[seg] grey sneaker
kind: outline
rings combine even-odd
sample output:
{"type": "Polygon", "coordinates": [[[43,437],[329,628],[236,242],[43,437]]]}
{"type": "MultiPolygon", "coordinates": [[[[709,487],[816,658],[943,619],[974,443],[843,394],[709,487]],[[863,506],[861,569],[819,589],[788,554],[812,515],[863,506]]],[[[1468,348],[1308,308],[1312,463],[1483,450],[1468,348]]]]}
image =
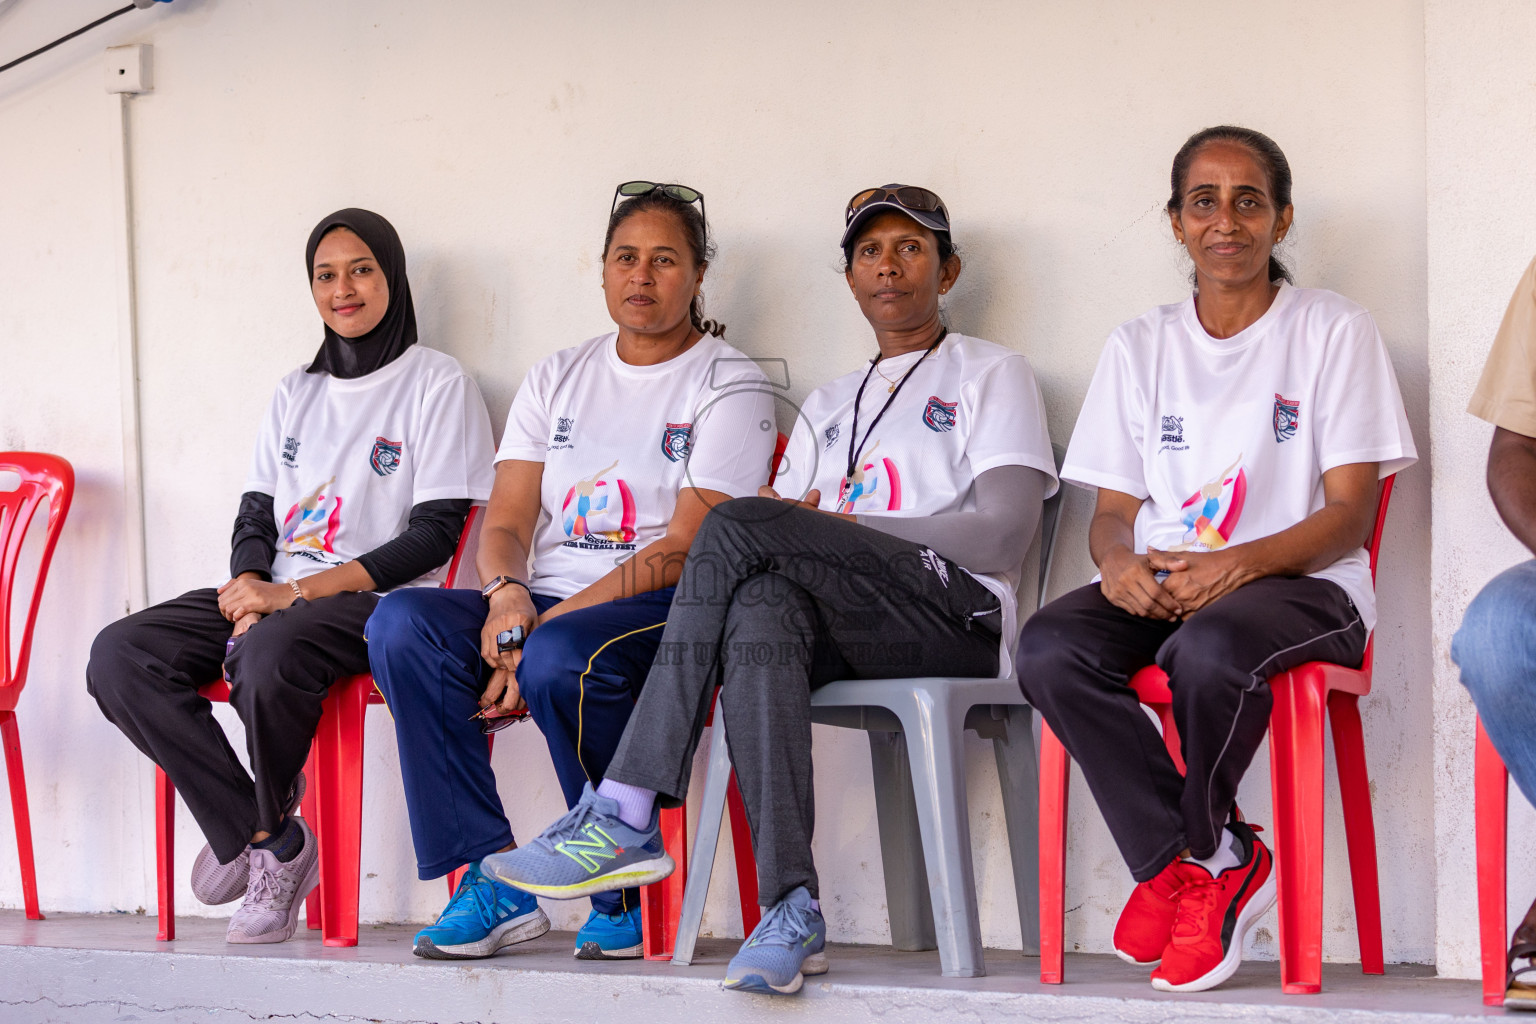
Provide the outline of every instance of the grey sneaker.
{"type": "Polygon", "coordinates": [[[318,843],[313,832],[302,817],[293,817],[303,831],[304,846],[292,862],[282,863],[269,850],[255,849],[250,850],[250,879],[245,899],[229,922],[226,939],[230,943],[273,943],[287,940],[294,934],[304,899],[318,884],[318,843]]]}
{"type": "Polygon", "coordinates": [[[812,908],[808,891],[802,886],[796,888],[768,910],[729,965],[724,985],[726,989],[774,994],[793,994],[801,989],[804,977],[827,973],[829,966],[825,953],[825,922],[818,910],[812,908]]]}
{"type": "MultiPolygon", "coordinates": [[[[205,843],[194,861],[190,881],[193,895],[204,905],[223,905],[245,895],[250,877],[249,845],[229,864],[220,864],[210,846],[205,843]]],[[[301,771],[294,781],[286,808],[286,814],[292,814],[299,804],[306,790],[306,778],[301,771]]]]}
{"type": "Polygon", "coordinates": [[[489,855],[482,860],[482,871],[503,883],[539,896],[567,899],[650,884],[671,876],[676,864],[664,849],[659,827],[658,812],[654,807],[647,830],[633,829],[619,818],[617,801],[597,795],[588,782],[577,805],[527,845],[511,851],[489,855]]]}

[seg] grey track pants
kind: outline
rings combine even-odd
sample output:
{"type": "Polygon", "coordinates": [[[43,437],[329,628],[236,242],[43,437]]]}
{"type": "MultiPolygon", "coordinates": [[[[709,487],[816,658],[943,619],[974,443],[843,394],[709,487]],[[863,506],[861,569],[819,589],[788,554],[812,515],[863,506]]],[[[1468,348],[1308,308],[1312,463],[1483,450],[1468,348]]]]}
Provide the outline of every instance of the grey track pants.
{"type": "Polygon", "coordinates": [[[924,547],[854,523],[770,499],[742,498],[720,505],[706,517],[691,547],[654,664],[605,777],[659,792],[662,806],[676,806],[685,798],[695,751],[719,684],[731,756],[745,804],[758,868],[760,902],[767,907],[801,884],[819,899],[811,846],[814,823],[810,690],[836,679],[952,675],[985,677],[997,673],[1000,623],[997,597],[960,568],[924,547]]]}

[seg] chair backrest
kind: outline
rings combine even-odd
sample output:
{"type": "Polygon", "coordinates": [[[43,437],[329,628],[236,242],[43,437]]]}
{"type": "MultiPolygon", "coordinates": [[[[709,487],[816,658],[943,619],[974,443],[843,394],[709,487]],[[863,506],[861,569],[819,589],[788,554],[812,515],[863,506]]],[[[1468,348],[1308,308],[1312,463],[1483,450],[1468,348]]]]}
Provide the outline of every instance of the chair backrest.
{"type": "Polygon", "coordinates": [[[771,487],[776,479],[789,439],[787,435],[782,432],[778,432],[774,451],[770,463],[770,473],[768,483],[771,487]]]}
{"type": "MultiPolygon", "coordinates": [[[[1060,483],[1055,494],[1043,502],[1040,523],[1040,548],[1036,608],[1042,607],[1045,603],[1054,559],[1055,545],[1066,484],[1060,483]]],[[[1058,474],[1064,461],[1065,451],[1064,446],[1052,444],[1053,454],[1058,474]]]]}
{"type": "Polygon", "coordinates": [[[474,553],[478,546],[478,528],[485,507],[473,504],[466,519],[444,583],[444,588],[473,587],[478,588],[478,577],[474,564],[474,553]]]}
{"type": "Polygon", "coordinates": [[[1373,585],[1375,581],[1380,546],[1384,530],[1384,525],[1396,474],[1392,474],[1380,482],[1378,500],[1373,529],[1366,546],[1368,553],[1373,585]]]}
{"type": "Polygon", "coordinates": [[[50,561],[70,505],[74,487],[74,472],[69,462],[55,455],[24,452],[0,452],[0,487],[4,477],[12,473],[21,479],[15,490],[0,490],[0,709],[10,709],[26,680],[32,634],[50,561]],[[18,577],[20,557],[34,516],[45,497],[50,505],[36,576],[32,582],[31,595],[18,642],[12,636],[12,604],[18,577]]]}

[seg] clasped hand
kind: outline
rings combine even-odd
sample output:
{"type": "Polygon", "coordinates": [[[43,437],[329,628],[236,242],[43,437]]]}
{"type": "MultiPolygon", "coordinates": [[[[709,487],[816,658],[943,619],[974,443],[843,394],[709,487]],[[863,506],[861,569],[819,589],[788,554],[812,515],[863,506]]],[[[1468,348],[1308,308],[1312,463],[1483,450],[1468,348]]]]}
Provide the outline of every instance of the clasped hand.
{"type": "Polygon", "coordinates": [[[295,599],[293,589],[285,584],[270,583],[254,578],[235,578],[217,588],[219,610],[224,617],[235,624],[234,636],[239,636],[263,616],[292,605],[295,599]]]}
{"type": "Polygon", "coordinates": [[[483,709],[496,708],[494,717],[522,712],[526,707],[515,676],[522,657],[522,648],[499,652],[496,641],[497,635],[521,625],[526,640],[538,625],[539,617],[528,592],[520,586],[509,584],[493,593],[481,638],[482,659],[494,670],[479,702],[483,709]]]}
{"type": "Polygon", "coordinates": [[[1168,552],[1150,548],[1145,555],[1138,555],[1123,546],[1105,560],[1101,568],[1101,589],[1107,599],[1117,606],[1136,615],[1167,621],[1184,619],[1253,579],[1244,565],[1239,552],[1231,549],[1209,552],[1168,552]],[[1166,574],[1161,581],[1157,576],[1158,572],[1166,574]]]}

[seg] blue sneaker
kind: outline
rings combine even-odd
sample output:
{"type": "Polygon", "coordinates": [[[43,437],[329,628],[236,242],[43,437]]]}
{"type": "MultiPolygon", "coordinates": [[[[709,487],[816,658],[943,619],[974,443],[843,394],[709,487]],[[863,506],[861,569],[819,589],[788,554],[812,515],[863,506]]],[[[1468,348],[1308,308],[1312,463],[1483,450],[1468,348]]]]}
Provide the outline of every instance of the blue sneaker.
{"type": "Polygon", "coordinates": [[[802,886],[793,890],[768,910],[729,965],[724,985],[726,989],[774,994],[792,994],[800,990],[805,976],[825,974],[830,968],[825,953],[825,922],[819,911],[812,908],[808,891],[802,886]]]}
{"type": "Polygon", "coordinates": [[[430,959],[472,959],[492,956],[502,948],[538,937],[550,929],[550,922],[534,897],[488,878],[477,863],[469,866],[450,900],[435,924],[418,932],[414,939],[413,954],[430,959]]]}
{"type": "Polygon", "coordinates": [[[638,907],[610,915],[594,909],[577,934],[575,942],[575,958],[585,960],[614,960],[640,958],[643,954],[643,940],[641,926],[641,911],[638,907]]]}
{"type": "Polygon", "coordinates": [[[676,865],[664,848],[659,827],[659,810],[654,807],[646,830],[633,829],[619,818],[617,801],[597,795],[589,783],[575,806],[526,846],[486,857],[481,863],[485,872],[508,885],[544,897],[568,899],[650,884],[669,877],[676,865]]]}

